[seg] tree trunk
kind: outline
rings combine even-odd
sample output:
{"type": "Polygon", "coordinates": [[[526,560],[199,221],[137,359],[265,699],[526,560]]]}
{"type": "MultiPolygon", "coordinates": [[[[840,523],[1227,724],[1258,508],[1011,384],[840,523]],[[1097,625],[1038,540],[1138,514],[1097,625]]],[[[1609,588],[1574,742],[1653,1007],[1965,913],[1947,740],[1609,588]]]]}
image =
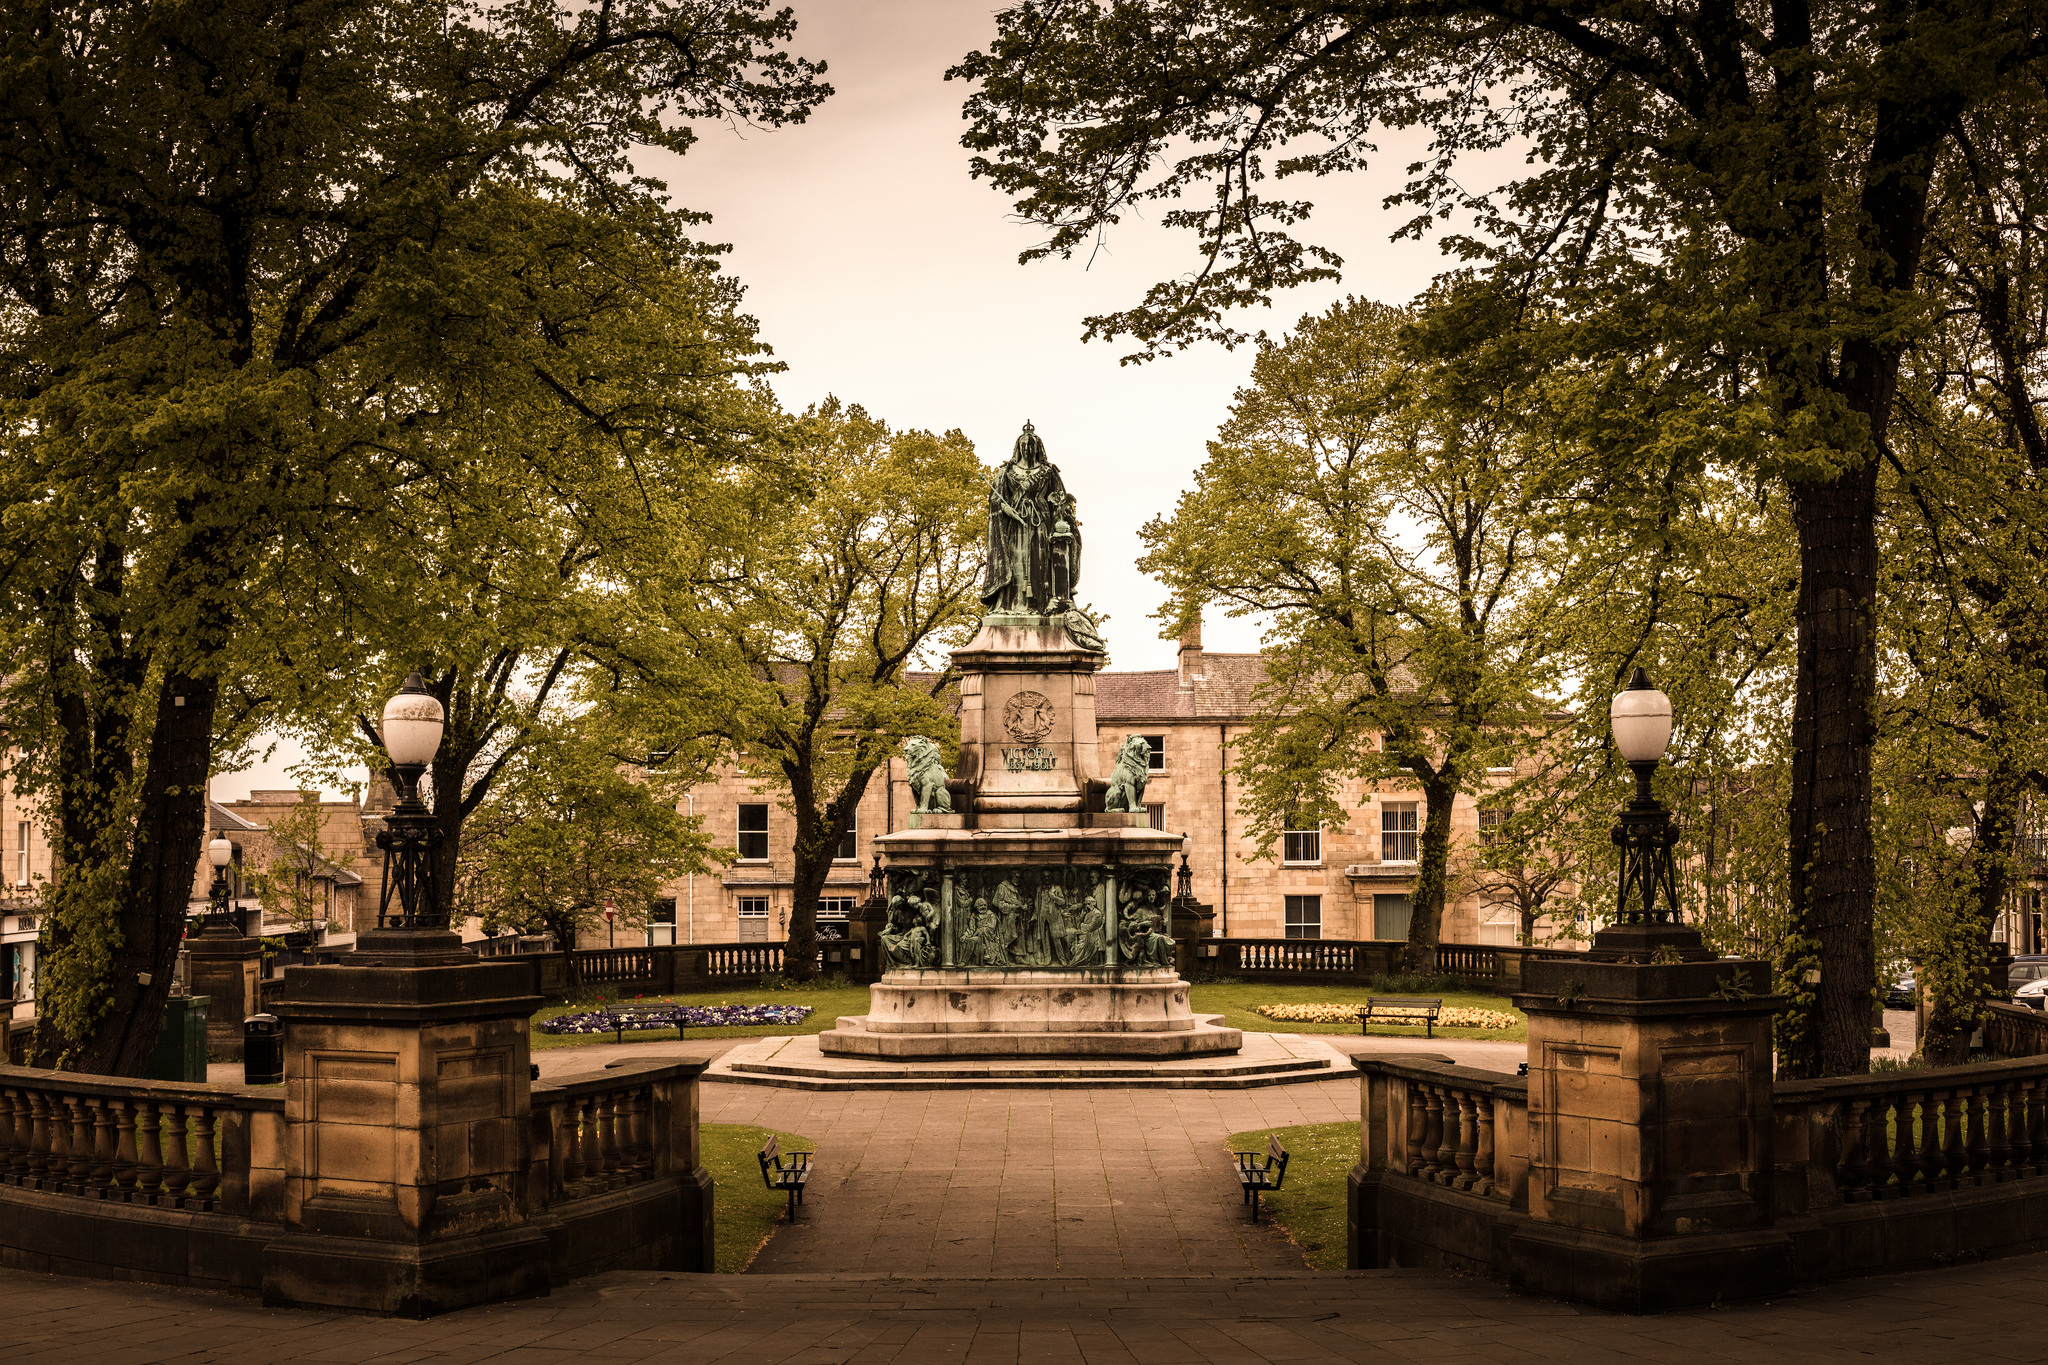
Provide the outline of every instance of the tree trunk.
{"type": "Polygon", "coordinates": [[[185,926],[195,870],[203,839],[213,720],[218,693],[217,681],[173,674],[160,685],[156,721],[144,776],[124,898],[116,919],[118,942],[113,948],[109,987],[111,1007],[87,1037],[76,1041],[68,1061],[69,1069],[91,1073],[140,1077],[154,1052],[185,926]]]}
{"type": "Polygon", "coordinates": [[[1798,639],[1792,785],[1789,807],[1790,927],[1779,985],[1793,1000],[1776,1024],[1781,1076],[1800,1078],[1867,1072],[1875,962],[1873,919],[1875,868],[1870,818],[1876,672],[1874,626],[1878,558],[1875,531],[1876,462],[1865,460],[1828,481],[1793,484],[1793,515],[1799,539],[1801,578],[1796,608],[1798,639]]]}
{"type": "Polygon", "coordinates": [[[1935,1066],[1961,1065],[1969,1058],[1971,1037],[1984,1023],[1983,1001],[1988,997],[1990,935],[2014,880],[2014,858],[2024,794],[2024,776],[2013,759],[2014,745],[1998,744],[1998,758],[1984,788],[1981,814],[1974,823],[1969,860],[1970,883],[1954,904],[1954,914],[1940,940],[1941,963],[1924,963],[1918,980],[1927,1004],[1925,1031],[1918,1045],[1922,1058],[1935,1066]]]}
{"type": "Polygon", "coordinates": [[[1439,780],[1424,781],[1425,819],[1420,838],[1418,874],[1403,965],[1412,973],[1434,972],[1445,904],[1451,820],[1456,792],[1455,785],[1439,780]]]}

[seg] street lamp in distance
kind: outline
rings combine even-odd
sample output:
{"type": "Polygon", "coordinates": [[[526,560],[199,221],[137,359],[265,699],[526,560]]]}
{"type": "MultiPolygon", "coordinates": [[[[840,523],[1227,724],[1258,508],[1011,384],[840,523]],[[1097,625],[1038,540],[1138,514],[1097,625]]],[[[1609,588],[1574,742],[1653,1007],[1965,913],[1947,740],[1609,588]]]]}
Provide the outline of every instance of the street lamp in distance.
{"type": "Polygon", "coordinates": [[[209,903],[202,934],[211,937],[239,937],[239,926],[232,923],[230,905],[232,887],[228,872],[234,853],[234,844],[222,833],[207,844],[206,851],[208,859],[214,870],[213,880],[209,890],[209,903]]]}

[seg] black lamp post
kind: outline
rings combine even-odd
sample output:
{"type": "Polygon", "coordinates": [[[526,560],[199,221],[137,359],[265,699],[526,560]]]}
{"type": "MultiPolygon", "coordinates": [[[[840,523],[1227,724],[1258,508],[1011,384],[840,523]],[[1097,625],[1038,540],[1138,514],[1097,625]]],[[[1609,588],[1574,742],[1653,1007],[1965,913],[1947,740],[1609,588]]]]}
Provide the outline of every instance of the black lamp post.
{"type": "Polygon", "coordinates": [[[1636,668],[1627,689],[1615,695],[1609,711],[1617,750],[1636,774],[1636,796],[1622,809],[1611,835],[1621,851],[1616,924],[1627,926],[1678,925],[1680,919],[1672,855],[1679,833],[1668,812],[1652,793],[1652,778],[1668,744],[1672,724],[1670,699],[1653,685],[1644,669],[1636,668]]]}
{"type": "Polygon", "coordinates": [[[885,904],[887,897],[886,875],[881,856],[878,852],[875,856],[869,879],[870,892],[869,903],[885,904]]]}
{"type": "Polygon", "coordinates": [[[384,708],[378,738],[390,762],[399,800],[376,841],[386,855],[377,929],[358,936],[357,955],[404,958],[420,964],[472,960],[450,928],[450,908],[440,902],[436,871],[443,836],[419,794],[419,783],[438,750],[445,723],[445,711],[414,670],[384,708]]]}
{"type": "Polygon", "coordinates": [[[207,856],[215,871],[209,893],[209,903],[202,934],[212,937],[239,937],[239,926],[232,922],[230,902],[232,890],[228,869],[233,857],[234,845],[221,834],[207,844],[207,856]]]}

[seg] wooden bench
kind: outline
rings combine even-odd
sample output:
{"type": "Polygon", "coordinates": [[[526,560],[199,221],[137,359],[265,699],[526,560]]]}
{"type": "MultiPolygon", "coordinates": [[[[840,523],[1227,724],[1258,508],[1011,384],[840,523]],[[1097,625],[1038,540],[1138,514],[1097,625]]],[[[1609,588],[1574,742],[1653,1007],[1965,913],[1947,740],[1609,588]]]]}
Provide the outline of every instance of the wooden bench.
{"type": "Polygon", "coordinates": [[[772,1136],[757,1154],[766,1188],[786,1192],[789,1198],[788,1217],[793,1223],[810,1173],[808,1158],[814,1153],[806,1151],[783,1154],[779,1146],[779,1138],[772,1136]]]}
{"type": "Polygon", "coordinates": [[[1363,1010],[1358,1011],[1362,1036],[1369,1034],[1369,1024],[1376,1018],[1385,1023],[1412,1024],[1416,1022],[1425,1022],[1428,1036],[1433,1038],[1433,1028],[1442,1007],[1442,998],[1369,997],[1363,1010]]]}
{"type": "Polygon", "coordinates": [[[629,1028],[639,1030],[673,1027],[678,1031],[679,1037],[683,1035],[686,1023],[683,1007],[669,1002],[625,1002],[599,1006],[599,1012],[605,1016],[609,1025],[615,1029],[616,1041],[623,1043],[623,1031],[629,1028]]]}
{"type": "Polygon", "coordinates": [[[1264,1193],[1281,1189],[1290,1155],[1274,1134],[1269,1140],[1264,1157],[1256,1152],[1232,1150],[1238,1165],[1238,1174],[1245,1201],[1252,1206],[1254,1223],[1258,1221],[1260,1196],[1264,1193]]]}

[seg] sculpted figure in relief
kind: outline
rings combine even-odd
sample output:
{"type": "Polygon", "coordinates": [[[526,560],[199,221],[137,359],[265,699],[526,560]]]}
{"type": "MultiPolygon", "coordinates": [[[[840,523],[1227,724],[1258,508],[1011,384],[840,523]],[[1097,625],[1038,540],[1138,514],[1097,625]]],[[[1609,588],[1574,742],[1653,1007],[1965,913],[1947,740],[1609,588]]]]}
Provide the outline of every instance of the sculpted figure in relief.
{"type": "Polygon", "coordinates": [[[890,898],[888,919],[880,937],[889,967],[930,968],[938,961],[937,944],[940,918],[936,896],[923,876],[914,876],[899,883],[899,889],[890,898]]]}
{"type": "Polygon", "coordinates": [[[1119,750],[1105,799],[1104,809],[1109,812],[1138,812],[1144,810],[1142,798],[1149,778],[1150,745],[1143,735],[1129,735],[1119,750]]]}

